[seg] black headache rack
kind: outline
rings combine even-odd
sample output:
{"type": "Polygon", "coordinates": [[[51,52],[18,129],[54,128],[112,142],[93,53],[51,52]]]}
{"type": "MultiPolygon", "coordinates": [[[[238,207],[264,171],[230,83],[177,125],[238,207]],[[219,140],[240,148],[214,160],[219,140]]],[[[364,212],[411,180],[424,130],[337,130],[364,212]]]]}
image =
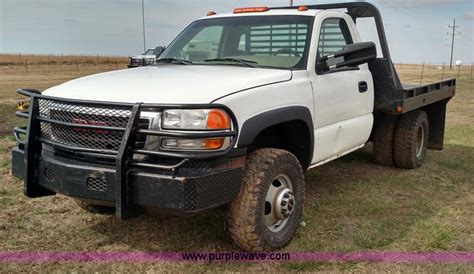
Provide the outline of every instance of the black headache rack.
{"type": "MultiPolygon", "coordinates": [[[[323,4],[309,5],[303,5],[309,9],[327,10],[338,9],[346,9],[348,14],[357,25],[357,18],[373,18],[376,27],[382,53],[382,57],[369,62],[369,68],[373,76],[375,94],[374,109],[375,113],[401,114],[415,109],[424,107],[437,102],[441,103],[437,108],[445,110],[446,104],[454,94],[456,82],[455,79],[449,79],[427,85],[405,88],[401,83],[391,58],[389,47],[387,41],[382,18],[380,12],[376,6],[367,2],[348,2],[344,3],[323,4]]],[[[285,7],[275,7],[269,9],[297,9],[299,6],[287,6],[285,7]]],[[[444,113],[443,115],[443,129],[444,127],[444,113]]]]}
{"type": "Polygon", "coordinates": [[[117,215],[124,219],[135,216],[136,211],[130,202],[129,183],[129,172],[131,168],[143,168],[149,170],[158,170],[170,173],[173,177],[177,170],[193,160],[203,160],[232,155],[236,150],[232,151],[238,136],[238,128],[237,121],[233,113],[226,106],[217,104],[165,105],[136,103],[132,104],[122,103],[75,100],[45,96],[38,91],[30,89],[18,89],[19,94],[29,97],[29,107],[27,111],[17,111],[15,115],[28,119],[27,126],[14,128],[14,133],[17,140],[19,149],[24,151],[24,168],[23,175],[25,195],[32,198],[56,194],[37,184],[36,179],[38,172],[35,165],[45,146],[50,146],[63,152],[90,157],[104,158],[116,171],[115,182],[115,204],[117,215]],[[230,116],[232,123],[232,129],[217,131],[205,130],[193,131],[189,130],[177,131],[158,129],[149,129],[149,122],[140,117],[143,112],[161,113],[166,109],[210,109],[224,109],[230,116]],[[209,152],[177,152],[146,149],[145,145],[147,138],[163,138],[161,137],[196,139],[230,137],[230,142],[226,148],[222,150],[209,152]],[[143,157],[136,157],[137,155],[144,156],[158,157],[169,160],[161,163],[143,161],[143,157]]]}

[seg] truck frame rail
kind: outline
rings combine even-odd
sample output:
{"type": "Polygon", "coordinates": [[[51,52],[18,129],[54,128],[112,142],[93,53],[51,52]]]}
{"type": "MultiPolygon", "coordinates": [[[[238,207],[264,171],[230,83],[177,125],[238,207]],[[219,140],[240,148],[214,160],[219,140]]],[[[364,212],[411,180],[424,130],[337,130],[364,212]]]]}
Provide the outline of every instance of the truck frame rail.
{"type": "Polygon", "coordinates": [[[443,100],[452,98],[455,94],[456,79],[453,78],[437,82],[424,85],[416,85],[408,86],[404,87],[403,92],[403,98],[393,101],[393,105],[392,114],[402,114],[424,106],[432,104],[443,100]]]}

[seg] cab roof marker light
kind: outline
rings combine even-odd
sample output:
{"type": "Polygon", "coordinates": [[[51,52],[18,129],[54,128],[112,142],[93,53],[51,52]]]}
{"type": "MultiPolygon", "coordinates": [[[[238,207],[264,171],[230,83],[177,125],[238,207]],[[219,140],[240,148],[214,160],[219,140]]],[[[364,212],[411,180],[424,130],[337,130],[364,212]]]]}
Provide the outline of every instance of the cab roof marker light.
{"type": "Polygon", "coordinates": [[[212,16],[217,14],[217,13],[213,11],[209,11],[207,14],[207,16],[212,16]]]}
{"type": "Polygon", "coordinates": [[[242,8],[238,8],[234,9],[233,13],[235,14],[240,13],[244,13],[261,12],[265,12],[269,10],[269,8],[267,7],[246,7],[242,8]]]}
{"type": "Polygon", "coordinates": [[[298,11],[307,11],[308,9],[308,7],[304,6],[299,6],[298,9],[298,11]]]}

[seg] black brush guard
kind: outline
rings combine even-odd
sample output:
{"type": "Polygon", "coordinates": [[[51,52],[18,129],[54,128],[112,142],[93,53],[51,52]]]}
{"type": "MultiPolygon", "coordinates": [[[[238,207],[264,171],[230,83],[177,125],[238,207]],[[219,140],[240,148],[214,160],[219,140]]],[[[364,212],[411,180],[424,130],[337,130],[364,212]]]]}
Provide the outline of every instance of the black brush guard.
{"type": "MultiPolygon", "coordinates": [[[[45,145],[71,152],[104,157],[115,163],[115,179],[114,186],[116,215],[124,220],[137,215],[136,207],[131,204],[130,181],[129,171],[133,168],[140,168],[169,173],[173,178],[179,169],[192,161],[199,165],[202,161],[215,159],[214,162],[227,158],[240,159],[223,165],[234,169],[232,174],[237,175],[232,179],[234,187],[230,187],[229,191],[233,193],[229,198],[236,195],[240,189],[241,173],[244,164],[243,157],[233,157],[245,155],[245,151],[234,149],[238,134],[238,128],[237,121],[233,113],[225,105],[212,104],[166,105],[135,103],[134,104],[107,102],[100,102],[66,99],[41,95],[38,91],[30,89],[20,89],[16,92],[29,98],[29,107],[27,111],[17,111],[15,115],[28,119],[27,127],[15,127],[14,133],[18,143],[16,150],[24,153],[24,170],[15,172],[16,166],[22,165],[16,156],[13,161],[14,174],[22,173],[25,195],[29,197],[39,197],[56,194],[54,192],[42,186],[37,183],[38,171],[36,165],[45,145]],[[218,131],[207,130],[193,131],[185,131],[157,130],[140,127],[141,112],[162,112],[166,109],[208,109],[215,108],[226,110],[232,121],[232,130],[218,131]],[[60,105],[70,104],[81,108],[92,109],[102,109],[107,108],[129,114],[125,123],[110,125],[99,123],[76,123],[62,119],[52,119],[51,108],[47,116],[40,112],[40,106],[44,101],[53,102],[60,105]],[[178,152],[154,150],[148,150],[144,147],[136,147],[135,142],[141,136],[151,136],[192,139],[230,137],[230,143],[226,149],[219,151],[205,152],[178,152]],[[92,147],[75,146],[43,136],[42,131],[46,125],[67,128],[73,128],[79,134],[83,131],[105,133],[121,133],[121,139],[117,150],[100,147],[90,148],[92,147]],[[171,159],[175,161],[162,164],[134,159],[133,155],[141,155],[171,159]]],[[[212,201],[204,203],[208,208],[213,207],[212,201]]],[[[197,195],[193,192],[189,192],[192,194],[184,193],[184,197],[197,195]]],[[[192,185],[193,189],[203,187],[199,185],[192,185]]],[[[206,166],[207,171],[213,169],[206,166]]],[[[223,170],[218,166],[215,170],[223,170]]],[[[211,180],[215,181],[220,179],[212,178],[211,180]]],[[[213,191],[211,185],[208,190],[213,191]]],[[[184,205],[190,202],[184,201],[184,205]]]]}

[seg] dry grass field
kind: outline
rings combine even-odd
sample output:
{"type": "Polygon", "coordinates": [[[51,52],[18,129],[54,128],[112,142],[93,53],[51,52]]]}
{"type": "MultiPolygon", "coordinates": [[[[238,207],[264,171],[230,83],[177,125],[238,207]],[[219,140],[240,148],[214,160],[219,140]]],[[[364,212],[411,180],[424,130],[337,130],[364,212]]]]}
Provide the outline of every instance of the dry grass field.
{"type": "MultiPolygon", "coordinates": [[[[282,252],[299,252],[337,251],[344,252],[369,251],[474,251],[474,81],[471,67],[463,67],[457,85],[457,94],[449,104],[444,151],[429,151],[425,165],[418,170],[404,170],[374,165],[370,146],[326,165],[306,173],[306,203],[304,219],[306,226],[300,228],[296,236],[282,252]]],[[[41,90],[80,76],[126,67],[126,58],[76,57],[83,60],[76,68],[75,57],[45,57],[21,56],[28,59],[28,74],[23,63],[14,56],[0,56],[0,127],[1,131],[0,158],[0,251],[227,251],[236,249],[225,232],[223,208],[190,218],[165,217],[154,214],[148,214],[132,220],[122,221],[110,215],[96,215],[84,212],[70,199],[60,195],[36,199],[26,199],[22,193],[22,182],[10,176],[10,149],[15,144],[10,133],[13,125],[19,122],[13,115],[18,97],[14,91],[19,87],[35,88],[41,90]]],[[[474,272],[473,264],[444,264],[330,263],[215,264],[169,263],[47,263],[41,264],[10,263],[0,265],[0,272],[22,271],[27,272],[71,271],[158,271],[169,270],[220,271],[224,270],[239,271],[337,271],[346,270],[362,272],[373,271],[474,272]]],[[[420,83],[421,65],[405,65],[396,65],[403,82],[420,83]]],[[[423,83],[441,79],[442,71],[435,65],[425,65],[423,83]]],[[[458,71],[444,71],[444,78],[458,76],[458,71]]]]}
{"type": "Polygon", "coordinates": [[[127,58],[121,57],[73,56],[47,56],[29,55],[25,56],[19,55],[0,55],[0,135],[11,134],[12,125],[20,120],[10,114],[15,108],[15,103],[19,97],[16,93],[16,89],[20,87],[24,88],[28,87],[37,89],[41,91],[47,88],[75,78],[96,73],[118,69],[126,68],[127,64],[127,58]]]}

